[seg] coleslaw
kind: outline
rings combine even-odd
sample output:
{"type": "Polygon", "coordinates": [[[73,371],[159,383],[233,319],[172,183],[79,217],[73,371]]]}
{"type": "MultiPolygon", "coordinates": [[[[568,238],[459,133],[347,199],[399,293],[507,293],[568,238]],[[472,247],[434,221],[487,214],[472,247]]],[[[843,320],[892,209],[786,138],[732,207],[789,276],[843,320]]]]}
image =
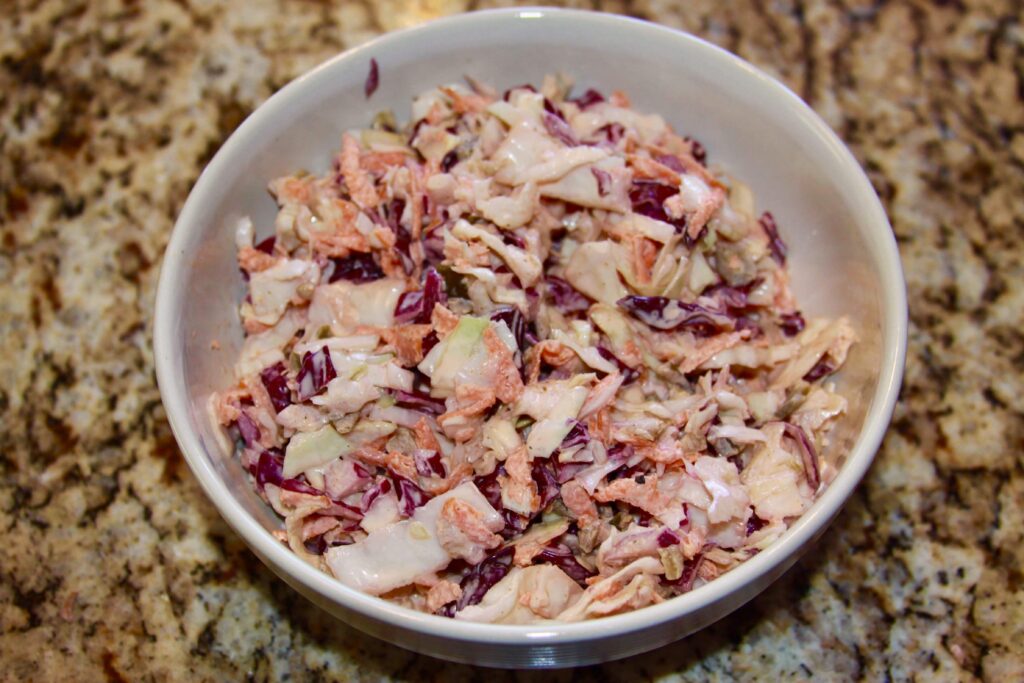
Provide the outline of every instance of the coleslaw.
{"type": "Polygon", "coordinates": [[[279,207],[271,236],[259,242],[248,218],[236,226],[237,257],[249,291],[239,310],[246,336],[235,367],[236,385],[211,397],[212,416],[235,438],[235,452],[259,493],[284,520],[277,536],[301,558],[356,589],[423,611],[475,622],[510,623],[581,620],[642,608],[703,585],[770,545],[810,506],[835,472],[819,454],[847,403],[829,379],[841,367],[856,336],[848,320],[804,319],[789,289],[785,243],[771,213],[757,214],[751,189],[710,165],[699,142],[676,134],[661,116],[637,112],[623,92],[572,94],[572,81],[560,75],[500,93],[476,81],[430,89],[413,99],[410,123],[400,127],[391,112],[380,113],[366,129],[346,132],[330,172],[279,177],[268,186],[279,207]]]}

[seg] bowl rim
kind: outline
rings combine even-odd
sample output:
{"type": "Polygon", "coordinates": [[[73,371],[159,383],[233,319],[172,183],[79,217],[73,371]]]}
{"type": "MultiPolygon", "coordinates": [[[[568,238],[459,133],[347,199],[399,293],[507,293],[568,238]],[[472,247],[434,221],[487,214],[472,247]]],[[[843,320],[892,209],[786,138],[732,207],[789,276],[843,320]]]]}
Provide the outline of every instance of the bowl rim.
{"type": "Polygon", "coordinates": [[[470,642],[514,645],[580,642],[640,630],[676,619],[722,600],[775,569],[815,538],[839,511],[870,466],[886,432],[899,392],[906,355],[907,315],[905,283],[895,238],[883,207],[857,160],[830,127],[789,88],[739,57],[692,34],[639,19],[591,11],[530,7],[461,13],[383,35],[339,54],[293,80],[261,104],[229,137],[198,177],[177,219],[161,265],[154,316],[154,355],[159,389],[173,433],[201,487],[223,517],[259,557],[322,598],[389,626],[470,642]],[[519,21],[524,19],[572,23],[576,26],[634,31],[637,36],[683,43],[720,67],[744,73],[767,95],[774,98],[831,150],[834,162],[848,178],[864,216],[861,223],[868,226],[867,247],[881,274],[883,328],[879,377],[863,426],[836,477],[812,506],[771,546],[708,584],[659,604],[621,614],[582,622],[527,625],[477,624],[421,613],[361,592],[308,564],[279,542],[239,504],[207,458],[197,433],[192,428],[181,354],[176,353],[180,332],[177,314],[182,298],[176,285],[188,256],[183,247],[199,225],[197,218],[205,206],[217,200],[216,178],[232,166],[233,158],[263,121],[286,107],[289,99],[302,89],[315,87],[336,65],[386,50],[414,35],[480,29],[497,22],[519,21]]]}

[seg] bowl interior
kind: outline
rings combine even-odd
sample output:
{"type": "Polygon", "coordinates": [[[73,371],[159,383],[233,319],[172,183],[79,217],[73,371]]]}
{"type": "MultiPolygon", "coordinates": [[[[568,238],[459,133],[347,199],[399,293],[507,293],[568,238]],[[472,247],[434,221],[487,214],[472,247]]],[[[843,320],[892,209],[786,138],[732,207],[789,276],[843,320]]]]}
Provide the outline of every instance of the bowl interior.
{"type": "Polygon", "coordinates": [[[277,208],[265,189],[269,179],[301,169],[319,173],[328,169],[344,130],[366,124],[377,110],[392,108],[400,120],[407,118],[411,96],[434,84],[459,81],[467,74],[501,89],[526,82],[538,84],[545,74],[558,70],[574,76],[578,88],[624,89],[639,111],[660,113],[682,134],[694,136],[707,147],[709,160],[752,186],[760,210],[772,210],[788,245],[793,287],[806,316],[850,316],[860,337],[838,382],[849,402],[849,412],[838,426],[826,455],[839,465],[856,442],[859,463],[841,495],[818,521],[830,517],[867,466],[888,417],[901,358],[902,284],[894,243],[876,199],[847,151],[796,98],[755,69],[700,41],[654,26],[598,15],[541,11],[469,15],[382,39],[332,61],[285,88],[240,127],[201,176],[182,214],[165,261],[158,307],[157,345],[161,385],[177,433],[197,474],[217,477],[227,486],[231,500],[214,500],[222,510],[238,504],[266,530],[278,528],[277,518],[259,499],[206,416],[209,393],[229,386],[242,335],[236,307],[245,290],[235,260],[233,229],[237,218],[250,215],[260,236],[271,233],[277,208]],[[380,88],[368,101],[362,91],[371,56],[380,64],[380,88]],[[862,434],[869,414],[875,422],[869,435],[862,434]]]}

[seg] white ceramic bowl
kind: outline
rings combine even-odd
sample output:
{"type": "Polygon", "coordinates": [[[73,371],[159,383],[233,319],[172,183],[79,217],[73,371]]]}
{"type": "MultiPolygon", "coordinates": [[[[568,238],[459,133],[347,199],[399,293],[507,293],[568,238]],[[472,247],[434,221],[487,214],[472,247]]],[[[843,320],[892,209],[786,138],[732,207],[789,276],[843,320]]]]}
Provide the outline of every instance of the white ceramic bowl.
{"type": "Polygon", "coordinates": [[[543,9],[519,9],[466,14],[388,35],[328,61],[276,93],[238,128],[199,177],[178,220],[163,262],[156,307],[155,350],[159,385],[173,430],[190,466],[218,510],[264,562],[303,595],[349,624],[402,647],[457,661],[504,667],[579,665],[628,656],[674,641],[728,614],[768,586],[826,529],[871,463],[891,417],[904,362],[906,327],[905,289],[895,241],[881,205],[858,164],[833,132],[792,92],[742,60],[695,37],[644,22],[603,14],[543,9]],[[774,214],[789,245],[793,286],[804,311],[813,315],[849,315],[860,335],[838,382],[851,404],[826,455],[841,466],[836,478],[809,511],[773,546],[708,585],[653,607],[585,623],[536,626],[477,625],[414,612],[358,592],[307,565],[270,535],[280,522],[255,493],[240,465],[222,448],[203,410],[210,392],[226,387],[243,336],[236,309],[244,288],[235,260],[232,227],[239,216],[250,215],[261,232],[270,233],[276,208],[265,189],[269,179],[303,168],[319,172],[327,169],[343,130],[367,123],[376,111],[390,106],[401,118],[413,95],[435,84],[460,81],[465,73],[501,88],[539,80],[556,69],[574,75],[579,86],[627,90],[638,110],[663,114],[680,133],[696,136],[709,151],[709,159],[750,184],[760,205],[774,214]],[[380,89],[368,102],[362,92],[371,56],[380,63],[380,89]]]}

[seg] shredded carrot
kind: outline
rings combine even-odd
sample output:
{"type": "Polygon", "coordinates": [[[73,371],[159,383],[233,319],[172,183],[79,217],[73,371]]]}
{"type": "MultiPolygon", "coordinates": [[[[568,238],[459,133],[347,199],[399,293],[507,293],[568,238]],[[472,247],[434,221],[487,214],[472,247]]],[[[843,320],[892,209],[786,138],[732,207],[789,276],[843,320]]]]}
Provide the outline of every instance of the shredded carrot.
{"type": "Polygon", "coordinates": [[[373,181],[361,163],[361,155],[359,144],[352,135],[345,133],[343,137],[342,150],[340,157],[341,172],[353,200],[361,207],[365,209],[375,208],[380,203],[380,199],[374,187],[373,181]]]}
{"type": "Polygon", "coordinates": [[[389,151],[387,152],[377,151],[362,153],[360,162],[361,168],[367,172],[374,175],[382,175],[393,167],[404,166],[409,157],[407,153],[396,151],[389,151]]]}

